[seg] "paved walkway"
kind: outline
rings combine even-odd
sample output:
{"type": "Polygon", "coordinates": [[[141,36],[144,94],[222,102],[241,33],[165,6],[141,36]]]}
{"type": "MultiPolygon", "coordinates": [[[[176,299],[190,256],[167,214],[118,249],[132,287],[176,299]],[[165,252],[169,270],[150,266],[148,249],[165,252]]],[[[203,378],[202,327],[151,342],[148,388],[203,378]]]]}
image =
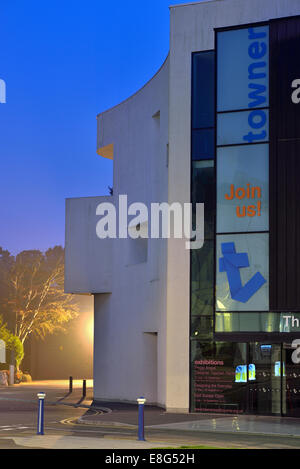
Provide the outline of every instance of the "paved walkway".
{"type": "MultiPolygon", "coordinates": [[[[13,441],[18,446],[29,448],[54,449],[131,449],[150,449],[170,446],[170,444],[154,441],[144,441],[146,442],[134,441],[131,439],[113,439],[105,438],[85,437],[50,435],[36,436],[25,437],[21,436],[14,436],[5,438],[1,437],[0,441],[13,441]]],[[[176,447],[176,445],[172,445],[172,447],[176,447]]]]}
{"type": "MultiPolygon", "coordinates": [[[[245,433],[271,435],[279,435],[300,437],[300,419],[291,418],[285,417],[240,415],[236,416],[220,414],[176,414],[163,412],[165,411],[157,407],[145,406],[145,428],[157,429],[225,433],[245,433]]],[[[138,418],[137,406],[132,404],[117,404],[109,402],[104,402],[100,404],[111,409],[111,413],[100,414],[96,415],[88,412],[79,419],[79,423],[95,425],[129,427],[133,428],[137,426],[137,416],[138,418]]]]}
{"type": "MultiPolygon", "coordinates": [[[[68,390],[69,386],[69,380],[41,380],[39,381],[35,381],[17,384],[12,386],[16,389],[29,388],[49,389],[53,389],[57,390],[59,389],[68,390]]],[[[83,379],[73,379],[73,389],[82,389],[83,379]]],[[[86,379],[86,388],[93,388],[93,379],[86,379]]],[[[11,389],[11,385],[9,388],[11,389]]]]}
{"type": "Polygon", "coordinates": [[[148,428],[181,430],[213,432],[230,433],[242,433],[257,434],[270,435],[295,436],[300,438],[300,423],[299,419],[293,419],[270,417],[248,416],[224,417],[216,418],[211,416],[204,419],[191,422],[179,422],[171,424],[166,424],[150,426],[148,428]]]}
{"type": "Polygon", "coordinates": [[[86,380],[86,396],[83,398],[83,380],[73,380],[73,391],[69,393],[69,380],[51,380],[37,381],[26,383],[22,383],[7,387],[0,387],[0,401],[5,401],[31,403],[35,405],[37,402],[37,392],[45,392],[46,396],[45,401],[46,405],[52,405],[55,403],[67,406],[74,406],[79,405],[84,408],[89,408],[93,400],[93,380],[86,380]]]}
{"type": "MultiPolygon", "coordinates": [[[[204,441],[209,440],[231,441],[233,433],[235,440],[243,442],[255,439],[255,446],[263,434],[268,441],[275,435],[281,437],[277,441],[289,440],[294,447],[300,447],[300,419],[274,417],[242,415],[237,416],[220,414],[181,414],[167,413],[161,408],[145,405],[145,432],[147,440],[145,448],[155,447],[164,446],[169,437],[175,444],[179,443],[180,435],[185,440],[196,440],[200,438],[204,441]]],[[[76,426],[76,431],[80,433],[80,427],[87,425],[94,426],[98,428],[86,428],[87,432],[99,430],[99,434],[105,434],[105,439],[89,435],[90,443],[98,448],[131,448],[145,444],[136,441],[138,417],[138,405],[103,401],[96,404],[103,408],[107,408],[108,412],[102,412],[94,407],[82,414],[77,412],[67,418],[71,426],[76,422],[82,425],[76,426]],[[111,433],[122,434],[121,440],[111,439],[111,433]],[[109,430],[108,426],[116,428],[116,432],[109,430]],[[131,440],[126,440],[126,434],[131,440]],[[106,430],[102,431],[104,426],[106,430]]],[[[18,401],[22,399],[27,402],[34,400],[34,410],[36,406],[36,392],[42,390],[46,391],[46,412],[53,412],[53,408],[59,408],[60,406],[49,406],[48,402],[62,399],[61,403],[76,404],[81,396],[81,388],[82,382],[78,380],[75,384],[74,391],[71,395],[66,395],[68,388],[68,381],[34,382],[1,389],[0,398],[18,401]]],[[[82,444],[87,445],[87,439],[79,435],[47,435],[43,437],[22,435],[14,437],[14,444],[19,445],[26,444],[26,447],[36,447],[37,443],[54,447],[77,447],[82,444]]],[[[84,403],[88,405],[92,403],[92,388],[88,386],[86,399],[84,403]]],[[[6,405],[6,400],[1,401],[2,405],[6,405]]]]}

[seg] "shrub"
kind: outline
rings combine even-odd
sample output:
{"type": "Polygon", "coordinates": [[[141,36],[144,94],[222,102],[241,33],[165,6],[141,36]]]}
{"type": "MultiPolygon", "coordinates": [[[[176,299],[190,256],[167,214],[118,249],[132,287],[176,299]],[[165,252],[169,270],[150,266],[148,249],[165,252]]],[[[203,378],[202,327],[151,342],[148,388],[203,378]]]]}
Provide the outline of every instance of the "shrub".
{"type": "Polygon", "coordinates": [[[21,378],[21,382],[32,382],[32,378],[30,374],[28,373],[23,373],[21,378]]]}
{"type": "Polygon", "coordinates": [[[24,348],[22,343],[18,337],[14,335],[7,329],[6,324],[4,324],[2,316],[0,314],[0,339],[2,339],[6,344],[7,351],[8,350],[13,351],[15,354],[15,359],[17,367],[18,368],[24,356],[24,348]]]}

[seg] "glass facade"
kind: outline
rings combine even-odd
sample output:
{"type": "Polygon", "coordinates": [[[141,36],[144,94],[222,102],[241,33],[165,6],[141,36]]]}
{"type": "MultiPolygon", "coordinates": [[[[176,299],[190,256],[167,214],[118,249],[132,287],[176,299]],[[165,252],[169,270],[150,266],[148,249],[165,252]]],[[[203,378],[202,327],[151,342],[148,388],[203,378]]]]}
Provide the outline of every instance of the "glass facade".
{"type": "Polygon", "coordinates": [[[258,311],[269,311],[269,121],[269,26],[261,25],[255,27],[244,27],[217,32],[217,102],[216,109],[217,121],[216,164],[217,168],[216,187],[217,196],[216,231],[217,244],[216,255],[216,311],[243,311],[251,313],[258,311]]]}
{"type": "Polygon", "coordinates": [[[214,51],[205,51],[203,52],[193,54],[192,61],[192,129],[213,128],[215,119],[215,92],[214,88],[215,72],[215,55],[214,51]]]}
{"type": "Polygon", "coordinates": [[[217,65],[218,69],[217,104],[217,112],[247,109],[250,107],[259,108],[268,106],[269,100],[267,95],[263,96],[260,90],[267,90],[269,82],[269,59],[268,52],[269,30],[269,26],[259,26],[257,27],[249,27],[218,32],[217,37],[218,42],[217,46],[218,48],[217,65]]]}
{"type": "Polygon", "coordinates": [[[277,333],[281,333],[300,332],[300,313],[292,313],[264,312],[253,313],[253,312],[234,313],[230,312],[222,313],[216,312],[215,317],[215,332],[220,333],[236,333],[240,332],[245,333],[254,332],[277,333]]]}
{"type": "Polygon", "coordinates": [[[236,414],[279,415],[300,417],[300,352],[288,334],[300,332],[300,312],[270,311],[269,296],[269,173],[269,116],[269,25],[252,26],[217,32],[217,59],[214,51],[192,53],[191,172],[191,199],[195,216],[195,203],[205,203],[205,239],[203,249],[191,250],[190,291],[190,411],[197,412],[236,414]],[[218,69],[218,82],[215,87],[215,62],[218,69]]]}
{"type": "MultiPolygon", "coordinates": [[[[213,50],[193,54],[192,63],[192,74],[193,78],[192,89],[191,157],[191,199],[193,206],[193,220],[195,224],[195,203],[204,203],[205,211],[205,238],[203,247],[198,250],[191,250],[191,274],[190,297],[191,318],[190,323],[190,332],[192,343],[192,348],[211,343],[213,335],[214,299],[214,249],[215,227],[215,121],[214,64],[215,54],[213,50]]],[[[192,390],[192,409],[195,410],[195,402],[196,394],[192,390]]],[[[192,357],[191,369],[193,374],[194,366],[192,357]]]]}
{"type": "Polygon", "coordinates": [[[248,380],[248,394],[247,398],[248,412],[258,414],[281,414],[281,344],[272,344],[250,343],[248,347],[248,362],[251,363],[254,371],[252,381],[248,380]]]}
{"type": "Polygon", "coordinates": [[[281,373],[282,377],[282,413],[287,416],[292,417],[300,417],[300,363],[296,363],[292,356],[295,352],[295,349],[288,344],[283,344],[282,357],[283,369],[281,373]]]}
{"type": "Polygon", "coordinates": [[[214,158],[215,150],[215,133],[214,129],[197,129],[193,130],[192,137],[192,160],[205,160],[214,158]]]}
{"type": "Polygon", "coordinates": [[[300,364],[295,364],[291,356],[296,350],[289,344],[264,342],[220,342],[192,340],[191,345],[191,408],[196,412],[236,414],[272,415],[296,417],[300,417],[300,364]]]}
{"type": "Polygon", "coordinates": [[[212,412],[241,413],[245,412],[246,394],[246,384],[243,382],[244,376],[237,376],[238,373],[242,374],[239,367],[247,364],[247,351],[246,344],[239,343],[203,341],[193,340],[191,344],[191,388],[192,392],[191,407],[195,412],[212,412]]]}

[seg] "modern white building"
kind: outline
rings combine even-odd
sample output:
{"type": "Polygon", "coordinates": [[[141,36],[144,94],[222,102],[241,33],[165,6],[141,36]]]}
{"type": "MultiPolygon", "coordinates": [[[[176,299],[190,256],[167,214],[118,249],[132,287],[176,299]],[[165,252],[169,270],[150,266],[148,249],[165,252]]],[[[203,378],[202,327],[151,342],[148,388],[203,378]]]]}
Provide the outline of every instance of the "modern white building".
{"type": "MultiPolygon", "coordinates": [[[[286,387],[285,368],[296,365],[289,361],[292,340],[299,332],[282,327],[284,311],[300,311],[300,304],[276,303],[274,289],[276,270],[272,263],[277,257],[273,233],[278,233],[275,216],[280,210],[274,188],[272,151],[279,127],[274,123],[280,114],[275,99],[277,85],[271,81],[280,65],[279,36],[291,32],[295,44],[300,42],[299,18],[286,18],[300,15],[300,0],[211,0],[170,7],[170,53],[157,74],[135,94],[123,102],[97,116],[97,154],[113,160],[113,195],[109,197],[74,198],[66,200],[66,241],[65,290],[72,294],[94,294],[94,401],[136,401],[137,396],[145,396],[148,403],[156,404],[171,412],[244,412],[294,415],[300,401],[289,407],[285,391],[279,392],[278,399],[267,397],[268,393],[286,387]],[[118,210],[119,195],[127,195],[129,204],[140,201],[148,206],[154,202],[205,203],[205,242],[202,250],[187,251],[184,239],[98,239],[96,228],[98,221],[97,208],[101,202],[112,202],[118,210]],[[255,285],[234,293],[226,265],[228,256],[245,249],[249,259],[243,263],[242,283],[244,287],[253,275],[255,285]],[[243,214],[243,207],[231,206],[231,192],[243,187],[235,199],[255,198],[246,215],[231,220],[232,213],[243,214]],[[240,129],[246,138],[251,121],[254,129],[260,129],[260,136],[239,140],[240,129]],[[257,161],[257,166],[244,167],[242,161],[257,161]],[[253,103],[243,105],[244,97],[253,99],[253,103]],[[252,76],[254,85],[243,83],[252,76]],[[268,383],[259,381],[268,373],[268,383]],[[242,152],[249,152],[248,157],[241,160],[242,152]],[[267,395],[258,394],[265,387],[267,395]]],[[[287,135],[293,145],[297,135],[287,135]]],[[[295,123],[299,115],[293,111],[292,118],[295,123]]],[[[143,224],[150,229],[150,220],[145,219],[143,224]]]]}

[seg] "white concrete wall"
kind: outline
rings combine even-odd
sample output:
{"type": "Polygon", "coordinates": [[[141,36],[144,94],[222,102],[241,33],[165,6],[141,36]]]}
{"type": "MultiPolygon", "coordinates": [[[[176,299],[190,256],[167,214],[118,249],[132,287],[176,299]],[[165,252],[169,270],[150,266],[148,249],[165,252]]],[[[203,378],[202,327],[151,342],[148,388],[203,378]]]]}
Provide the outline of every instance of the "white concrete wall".
{"type": "MultiPolygon", "coordinates": [[[[167,244],[165,240],[148,240],[148,256],[146,262],[134,264],[134,240],[113,240],[112,287],[112,295],[95,295],[94,395],[95,400],[123,400],[136,402],[136,398],[143,394],[151,402],[165,405],[165,342],[166,250],[167,244]]],[[[168,60],[161,69],[146,86],[128,100],[98,116],[98,148],[114,143],[114,157],[113,196],[117,203],[119,195],[128,194],[128,203],[142,202],[149,207],[151,202],[167,201],[167,154],[168,132],[168,60]],[[161,117],[152,117],[159,112],[161,117]]]]}
{"type": "Polygon", "coordinates": [[[113,259],[112,240],[109,239],[101,240],[96,236],[96,225],[99,218],[96,215],[96,208],[100,203],[113,201],[113,197],[89,197],[85,198],[66,199],[65,254],[65,291],[68,293],[106,293],[112,291],[112,269],[113,259]]]}
{"type": "MultiPolygon", "coordinates": [[[[264,21],[273,18],[300,14],[300,0],[216,0],[215,1],[173,6],[170,10],[170,72],[169,95],[169,168],[168,191],[169,202],[175,201],[184,203],[190,201],[190,144],[191,122],[191,53],[197,51],[214,49],[214,28],[264,21]]],[[[167,368],[166,406],[169,411],[188,411],[189,405],[189,286],[190,267],[189,252],[184,249],[184,241],[176,240],[168,240],[167,293],[167,368]]]]}

